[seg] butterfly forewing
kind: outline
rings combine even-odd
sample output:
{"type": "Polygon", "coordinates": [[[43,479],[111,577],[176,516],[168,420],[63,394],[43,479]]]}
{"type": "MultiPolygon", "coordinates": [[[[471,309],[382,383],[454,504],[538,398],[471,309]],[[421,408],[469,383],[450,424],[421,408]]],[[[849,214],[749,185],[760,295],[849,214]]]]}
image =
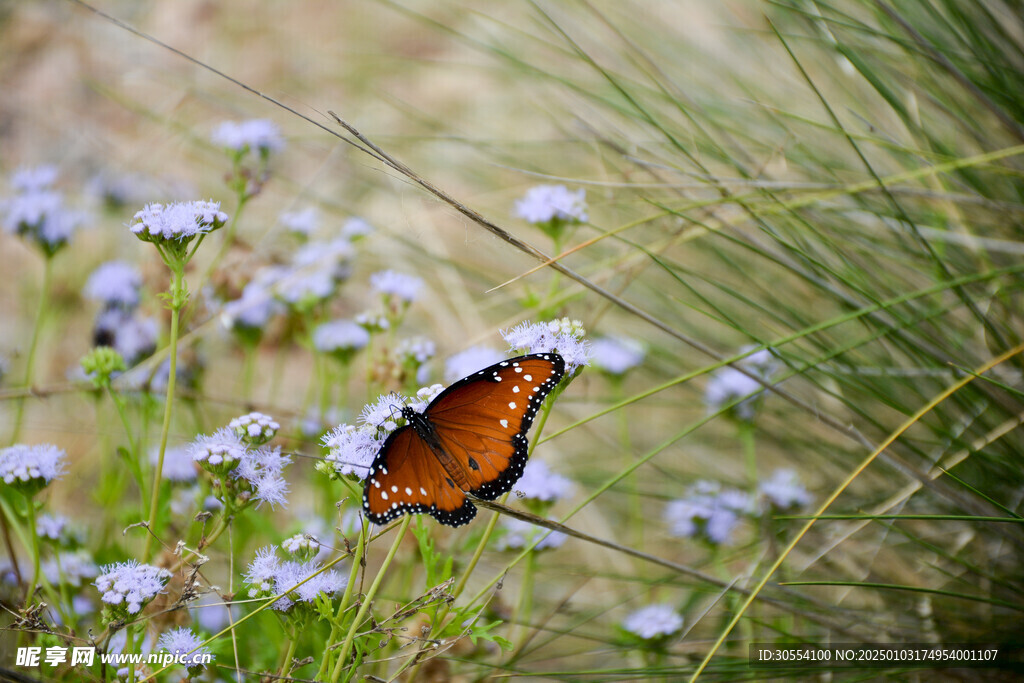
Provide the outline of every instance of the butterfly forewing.
{"type": "Polygon", "coordinates": [[[533,354],[503,361],[457,382],[436,398],[426,410],[425,415],[434,425],[442,445],[459,463],[467,473],[472,494],[489,500],[509,491],[522,474],[528,455],[527,433],[545,398],[561,379],[564,372],[564,363],[558,354],[533,354]]]}
{"type": "Polygon", "coordinates": [[[426,444],[410,426],[399,428],[390,436],[371,466],[365,483],[363,504],[368,518],[375,524],[384,524],[403,514],[429,514],[443,524],[458,526],[471,520],[476,515],[476,508],[469,502],[464,493],[451,479],[426,444]]]}
{"type": "Polygon", "coordinates": [[[457,484],[464,482],[467,491],[488,501],[510,490],[522,474],[528,455],[527,433],[545,398],[560,381],[564,372],[564,362],[558,354],[533,354],[503,361],[460,380],[443,391],[425,410],[420,426],[403,426],[389,437],[371,466],[364,488],[364,507],[371,522],[383,524],[402,514],[428,513],[443,524],[458,526],[472,519],[476,511],[457,484]],[[448,472],[423,436],[432,430],[437,439],[435,445],[457,473],[448,472]]]}

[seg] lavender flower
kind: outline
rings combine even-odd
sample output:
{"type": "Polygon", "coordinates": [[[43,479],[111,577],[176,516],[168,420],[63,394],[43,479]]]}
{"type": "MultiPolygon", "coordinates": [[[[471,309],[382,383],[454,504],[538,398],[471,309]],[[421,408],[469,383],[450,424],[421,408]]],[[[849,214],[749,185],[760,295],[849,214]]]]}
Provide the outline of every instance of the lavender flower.
{"type": "Polygon", "coordinates": [[[174,241],[182,245],[202,234],[206,234],[223,226],[228,220],[228,215],[220,210],[220,202],[206,201],[192,201],[166,204],[151,203],[136,213],[129,228],[140,240],[154,242],[167,242],[174,241]]]}
{"type": "Polygon", "coordinates": [[[668,503],[664,513],[671,534],[680,537],[692,537],[700,535],[712,543],[720,545],[727,544],[742,515],[752,512],[752,501],[748,495],[736,489],[723,490],[717,482],[699,481],[690,490],[686,497],[668,503]]]}
{"type": "Polygon", "coordinates": [[[288,611],[300,603],[312,604],[318,595],[333,596],[342,592],[347,584],[346,578],[334,570],[319,573],[320,565],[314,562],[281,561],[276,555],[276,547],[270,546],[257,550],[257,556],[249,566],[245,579],[250,586],[249,595],[253,598],[264,598],[280,594],[284,595],[271,606],[277,611],[288,611]],[[302,586],[295,587],[311,576],[302,586]]]}
{"type": "Polygon", "coordinates": [[[139,293],[142,283],[142,277],[138,269],[131,265],[122,261],[109,261],[99,266],[90,276],[84,288],[85,295],[92,300],[98,301],[106,307],[118,307],[131,310],[138,306],[140,298],[139,293]]]}
{"type": "Polygon", "coordinates": [[[322,437],[322,443],[329,451],[324,460],[317,464],[317,469],[329,475],[340,476],[356,475],[359,479],[365,479],[374,458],[382,446],[383,441],[376,426],[367,424],[360,427],[349,425],[341,425],[322,437]]]}
{"type": "Polygon", "coordinates": [[[370,276],[370,283],[372,287],[383,295],[386,300],[396,300],[406,305],[416,300],[424,284],[423,279],[391,270],[386,270],[375,273],[370,276]]]}
{"type": "MultiPolygon", "coordinates": [[[[168,481],[176,483],[187,483],[196,480],[197,476],[193,454],[193,448],[189,445],[168,447],[165,451],[162,473],[162,478],[168,481]]],[[[159,459],[159,449],[155,448],[150,451],[150,463],[155,466],[159,459]]]]}
{"type": "Polygon", "coordinates": [[[48,256],[52,256],[69,241],[74,232],[86,219],[86,214],[66,208],[61,194],[48,188],[55,182],[57,170],[53,167],[42,167],[34,169],[20,169],[12,175],[11,184],[17,193],[0,203],[4,215],[2,224],[5,231],[32,238],[48,256]]]}
{"type": "Polygon", "coordinates": [[[300,559],[307,559],[318,553],[321,547],[320,541],[310,534],[298,533],[282,541],[282,548],[289,554],[300,557],[300,559]]]}
{"type": "Polygon", "coordinates": [[[254,491],[258,505],[264,502],[268,503],[273,507],[279,504],[286,505],[289,486],[282,473],[285,466],[291,463],[290,457],[282,454],[279,446],[273,449],[263,448],[249,451],[233,474],[236,479],[245,480],[254,491]]]}
{"type": "Polygon", "coordinates": [[[370,234],[374,231],[373,227],[364,219],[357,217],[352,217],[345,221],[341,229],[340,233],[343,238],[354,241],[358,240],[370,234]]]}
{"type": "Polygon", "coordinates": [[[127,366],[132,366],[155,351],[159,332],[157,319],[150,317],[144,317],[120,308],[106,308],[97,315],[93,330],[93,342],[95,346],[107,346],[112,348],[122,356],[127,366]]]}
{"type": "Polygon", "coordinates": [[[271,440],[277,433],[280,428],[280,424],[267,415],[257,412],[252,412],[245,415],[232,419],[228,426],[242,441],[251,446],[259,446],[271,440]]]}
{"type": "Polygon", "coordinates": [[[345,362],[351,359],[355,352],[367,346],[370,341],[370,334],[362,327],[354,322],[346,320],[335,320],[320,324],[313,332],[313,344],[317,351],[331,354],[345,362]]]}
{"type": "Polygon", "coordinates": [[[221,311],[221,322],[228,329],[262,330],[268,323],[271,317],[284,311],[284,306],[274,298],[272,287],[284,274],[277,269],[263,269],[244,287],[240,298],[226,303],[221,311]]]}
{"type": "Polygon", "coordinates": [[[415,411],[422,414],[433,400],[446,388],[440,384],[434,384],[429,386],[421,388],[417,390],[415,399],[411,400],[409,406],[415,411]]]}
{"type": "Polygon", "coordinates": [[[533,543],[536,538],[542,537],[533,550],[537,551],[561,547],[569,536],[564,533],[543,528],[518,519],[511,518],[502,520],[502,534],[495,543],[498,551],[520,550],[533,543]]]}
{"type": "Polygon", "coordinates": [[[390,328],[390,322],[385,316],[367,312],[363,312],[355,315],[353,320],[371,334],[382,332],[390,328]]]}
{"type": "Polygon", "coordinates": [[[96,579],[95,584],[102,597],[102,601],[111,606],[113,618],[138,614],[144,606],[159,594],[172,576],[167,570],[129,560],[130,561],[101,567],[102,574],[96,579]]]}
{"type": "Polygon", "coordinates": [[[307,238],[317,230],[320,218],[318,210],[314,207],[307,207],[303,209],[289,212],[280,213],[279,220],[289,231],[307,238]]]}
{"type": "Polygon", "coordinates": [[[41,538],[48,539],[54,541],[59,541],[64,533],[68,523],[68,519],[62,515],[56,515],[45,514],[37,516],[36,525],[37,534],[41,538]]]}
{"type": "Polygon", "coordinates": [[[572,482],[567,478],[551,471],[543,460],[531,459],[524,468],[522,476],[515,485],[515,490],[523,494],[525,498],[548,503],[552,503],[569,495],[572,489],[572,482]]]}
{"type": "Polygon", "coordinates": [[[33,495],[62,474],[66,458],[65,451],[51,444],[40,444],[34,445],[17,444],[0,450],[0,476],[4,483],[20,490],[27,495],[33,495]]]}
{"type": "Polygon", "coordinates": [[[620,376],[643,362],[645,355],[644,347],[640,342],[634,339],[623,337],[605,337],[594,341],[591,347],[592,359],[596,367],[607,374],[614,376],[620,376]]]}
{"type": "Polygon", "coordinates": [[[28,193],[46,190],[56,182],[59,172],[57,167],[52,165],[44,165],[35,167],[20,167],[12,174],[10,182],[12,188],[21,193],[28,193]]]}
{"type": "Polygon", "coordinates": [[[504,354],[490,347],[478,345],[466,349],[449,357],[445,365],[445,380],[450,383],[457,381],[506,358],[504,354]]]}
{"type": "Polygon", "coordinates": [[[522,353],[549,353],[556,352],[562,356],[566,366],[566,376],[573,377],[582,366],[588,365],[591,354],[590,345],[584,338],[585,331],[580,321],[563,318],[545,323],[535,323],[525,322],[501,333],[513,352],[522,353]]]}
{"type": "Polygon", "coordinates": [[[425,363],[435,355],[436,349],[434,342],[424,337],[414,337],[400,340],[396,347],[395,353],[402,365],[409,366],[417,368],[425,363]]]}
{"type": "Polygon", "coordinates": [[[530,223],[539,224],[548,223],[556,220],[566,222],[584,222],[588,220],[585,199],[585,190],[581,189],[576,192],[572,192],[562,185],[541,185],[530,188],[524,197],[515,202],[515,210],[517,215],[530,223]]]}
{"type": "Polygon", "coordinates": [[[84,549],[71,552],[65,551],[61,552],[55,557],[48,558],[41,563],[40,570],[50,584],[56,586],[61,584],[76,588],[81,586],[83,581],[97,576],[98,570],[90,555],[84,549]]]}
{"type": "Polygon", "coordinates": [[[247,449],[239,436],[231,428],[223,428],[211,435],[202,435],[195,440],[191,446],[192,459],[205,469],[216,475],[222,475],[234,469],[246,457],[247,449]]]}
{"type": "MultiPolygon", "coordinates": [[[[733,414],[741,420],[750,421],[755,416],[758,399],[763,391],[762,385],[753,377],[758,377],[766,382],[777,371],[778,365],[771,353],[768,349],[763,349],[740,360],[735,364],[754,376],[752,377],[731,366],[724,366],[715,371],[708,380],[705,390],[704,401],[710,411],[715,412],[739,399],[745,399],[730,408],[733,414]]],[[[740,351],[749,351],[750,347],[746,347],[740,351]]]]}
{"type": "Polygon", "coordinates": [[[672,606],[667,604],[652,604],[630,613],[622,623],[622,628],[628,632],[645,640],[654,640],[663,638],[680,630],[684,623],[682,618],[672,606]]]}
{"type": "Polygon", "coordinates": [[[376,401],[365,405],[361,412],[359,419],[360,424],[381,430],[386,433],[393,431],[398,427],[396,420],[401,417],[401,410],[409,404],[409,400],[397,392],[393,392],[388,394],[379,396],[376,401]]]}
{"type": "Polygon", "coordinates": [[[250,119],[242,121],[223,121],[213,131],[211,138],[214,143],[239,153],[254,151],[261,155],[282,151],[285,145],[279,129],[272,121],[265,119],[250,119]]]}
{"type": "Polygon", "coordinates": [[[770,478],[760,483],[758,490],[775,509],[782,511],[808,505],[812,502],[813,498],[803,485],[799,482],[799,477],[796,471],[791,469],[777,469],[770,478]]]}
{"type": "Polygon", "coordinates": [[[211,652],[208,647],[200,647],[202,640],[193,633],[190,628],[180,627],[165,632],[157,642],[157,647],[170,653],[181,656],[182,660],[178,662],[183,664],[191,671],[206,668],[206,661],[211,652]]]}

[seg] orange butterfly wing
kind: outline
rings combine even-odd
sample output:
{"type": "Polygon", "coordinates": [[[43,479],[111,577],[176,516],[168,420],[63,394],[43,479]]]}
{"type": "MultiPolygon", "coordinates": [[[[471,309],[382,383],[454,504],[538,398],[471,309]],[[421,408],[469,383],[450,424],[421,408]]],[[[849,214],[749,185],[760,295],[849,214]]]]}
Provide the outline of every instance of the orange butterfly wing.
{"type": "Polygon", "coordinates": [[[370,469],[364,486],[363,505],[368,519],[375,524],[382,525],[403,514],[429,514],[442,524],[459,526],[470,521],[476,515],[476,507],[469,502],[464,493],[452,480],[427,445],[410,425],[398,429],[389,436],[370,469]]]}

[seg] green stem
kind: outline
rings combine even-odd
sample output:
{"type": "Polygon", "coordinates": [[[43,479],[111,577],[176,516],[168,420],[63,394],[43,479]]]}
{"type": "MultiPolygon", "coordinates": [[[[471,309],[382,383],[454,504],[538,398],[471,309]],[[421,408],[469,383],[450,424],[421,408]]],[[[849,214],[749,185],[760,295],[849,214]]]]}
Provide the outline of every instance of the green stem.
{"type": "Polygon", "coordinates": [[[30,604],[38,582],[40,570],[40,562],[39,541],[36,523],[36,514],[34,502],[32,496],[25,494],[27,506],[27,515],[29,526],[29,533],[30,549],[32,556],[33,567],[32,574],[28,587],[26,595],[26,607],[30,604]]]}
{"type": "Polygon", "coordinates": [[[409,526],[411,519],[411,515],[406,515],[400,526],[393,544],[372,583],[349,630],[331,676],[331,683],[337,683],[345,663],[352,649],[353,641],[359,626],[363,621],[370,607],[383,578],[401,543],[409,526]]]}
{"type": "MultiPolygon", "coordinates": [[[[50,297],[50,292],[52,281],[52,269],[53,256],[45,256],[43,278],[30,345],[27,353],[24,384],[25,388],[30,391],[34,380],[34,372],[36,355],[40,336],[50,297]]],[[[17,400],[14,422],[10,444],[17,443],[21,432],[25,401],[27,397],[23,396],[17,400]]]]}
{"type": "Polygon", "coordinates": [[[286,680],[289,678],[292,668],[293,658],[298,645],[298,633],[289,629],[289,635],[288,648],[285,653],[280,672],[280,680],[286,680]]]}
{"type": "Polygon", "coordinates": [[[749,483],[752,492],[756,491],[759,483],[758,478],[758,472],[756,454],[756,447],[754,435],[754,428],[752,423],[744,421],[739,428],[739,436],[743,449],[749,483]]]}
{"type": "Polygon", "coordinates": [[[179,316],[185,302],[183,268],[172,269],[173,276],[171,288],[171,306],[169,373],[168,377],[163,420],[158,458],[154,472],[148,521],[148,530],[143,557],[143,562],[148,562],[151,556],[152,540],[157,532],[156,526],[162,471],[170,426],[172,407],[176,381],[179,316]]]}
{"type": "MultiPolygon", "coordinates": [[[[123,653],[128,654],[134,654],[134,628],[131,624],[126,627],[126,640],[123,653]]],[[[128,683],[135,683],[136,667],[134,663],[128,663],[128,670],[129,674],[128,683]]]]}
{"type": "Polygon", "coordinates": [[[532,611],[537,550],[533,550],[527,556],[521,585],[520,600],[511,620],[513,624],[519,624],[520,642],[524,646],[529,634],[532,611]]]}

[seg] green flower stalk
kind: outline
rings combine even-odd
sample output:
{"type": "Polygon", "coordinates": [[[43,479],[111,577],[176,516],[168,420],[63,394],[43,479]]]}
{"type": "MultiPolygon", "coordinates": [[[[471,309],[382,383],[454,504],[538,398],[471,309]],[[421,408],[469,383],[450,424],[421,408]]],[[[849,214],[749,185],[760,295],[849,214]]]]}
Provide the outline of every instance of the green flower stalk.
{"type": "Polygon", "coordinates": [[[169,372],[158,458],[153,477],[148,521],[149,529],[143,556],[146,561],[151,555],[152,540],[157,531],[156,521],[163,464],[169,430],[177,369],[177,348],[180,312],[188,302],[189,294],[184,278],[185,268],[208,233],[220,228],[227,222],[228,216],[220,210],[219,203],[207,201],[167,204],[150,204],[136,214],[130,228],[137,237],[154,245],[172,274],[170,291],[164,296],[171,311],[169,372]]]}

